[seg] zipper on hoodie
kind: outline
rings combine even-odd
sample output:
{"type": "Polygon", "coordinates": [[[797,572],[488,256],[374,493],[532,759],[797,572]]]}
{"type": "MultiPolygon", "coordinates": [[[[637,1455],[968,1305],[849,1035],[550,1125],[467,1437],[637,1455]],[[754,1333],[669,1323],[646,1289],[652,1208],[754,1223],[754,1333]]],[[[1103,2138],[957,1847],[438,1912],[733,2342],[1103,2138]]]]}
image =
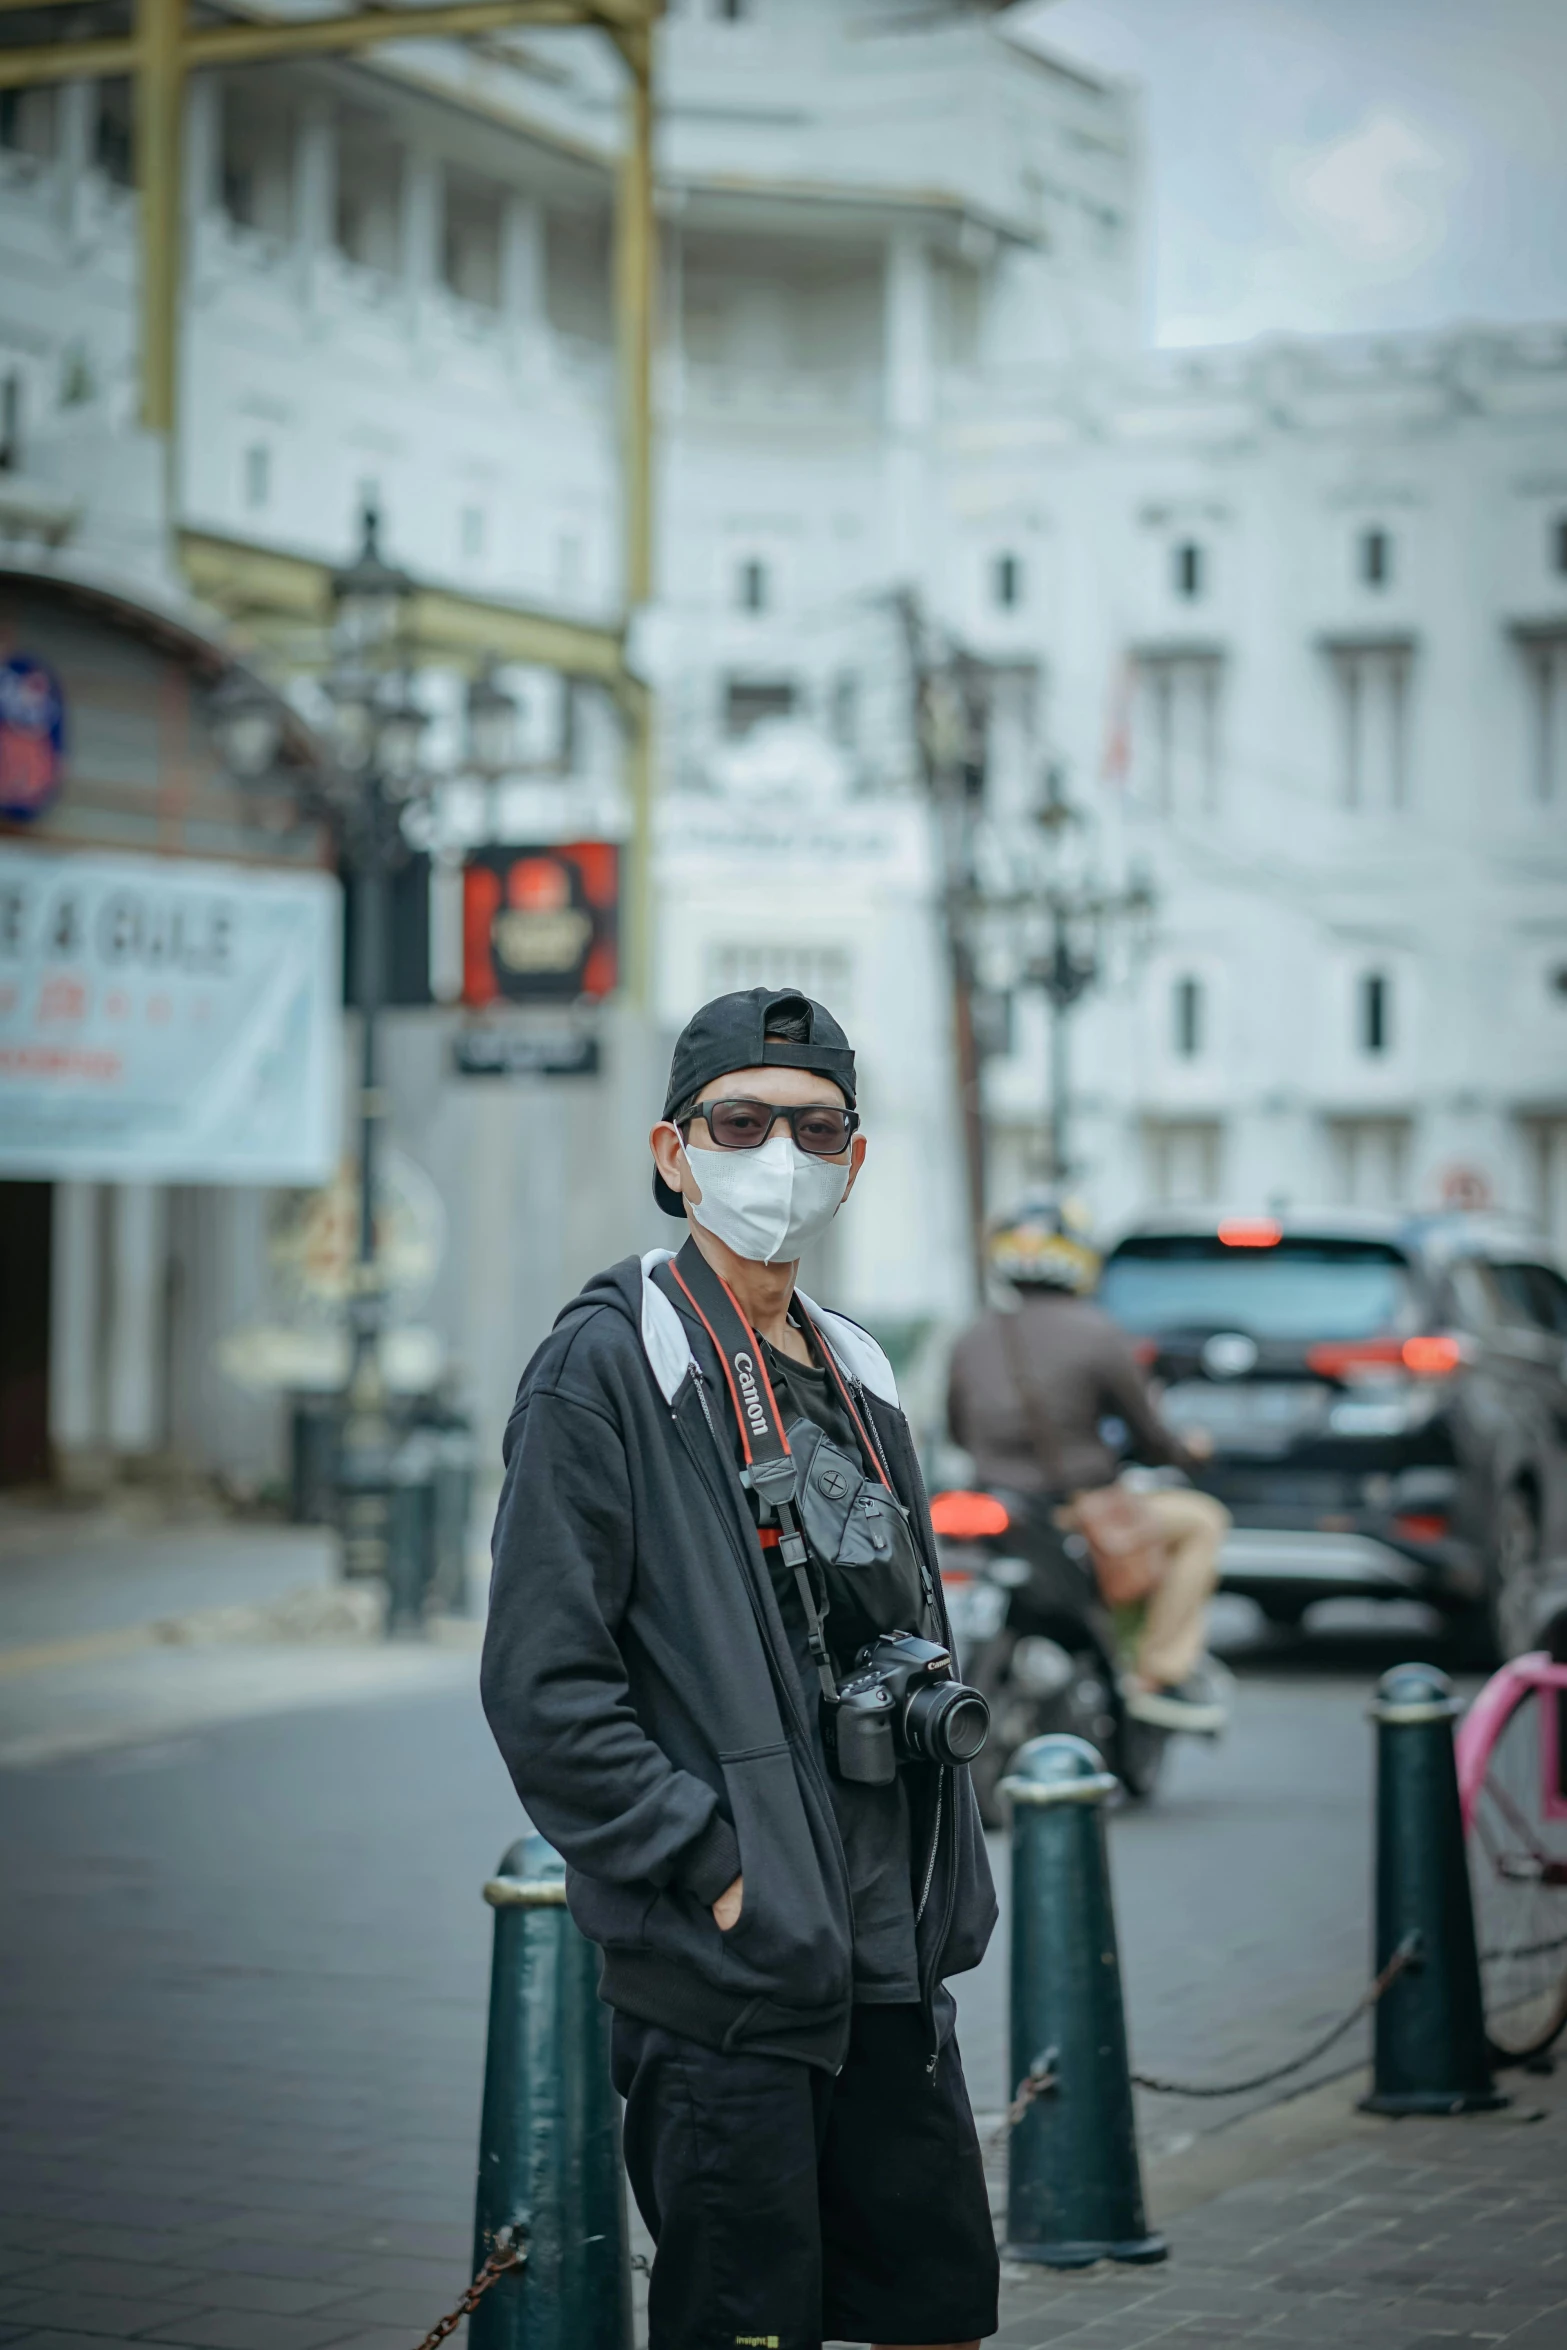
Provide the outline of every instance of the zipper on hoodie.
{"type": "MultiPolygon", "coordinates": [[[[787,1675],[783,1679],[783,1688],[794,1713],[807,1763],[826,1801],[827,1815],[832,1825],[844,1895],[852,1923],[852,1900],[846,1860],[825,1775],[818,1763],[810,1725],[803,1712],[793,1654],[786,1644],[787,1675]]],[[[702,1365],[693,1356],[691,1371],[705,1421],[726,1468],[730,1465],[721,1446],[706,1392],[707,1378],[702,1365]]],[[[725,1529],[733,1542],[734,1530],[728,1515],[719,1510],[725,1529]]],[[[689,1445],[689,1437],[677,1414],[671,1411],[683,1440],[689,1445]]],[[[749,1572],[749,1557],[742,1553],[742,1565],[749,1572]]]]}
{"type": "MultiPolygon", "coordinates": [[[[948,1934],[956,1888],[954,1875],[947,1885],[947,1911],[940,1934],[933,1941],[928,1983],[924,1985],[923,2003],[934,2044],[925,2069],[933,2083],[939,2064],[940,2048],[934,2016],[934,1994],[937,1972],[948,1934]]],[[[938,1783],[934,1822],[915,1917],[916,1930],[922,1922],[932,1889],[944,1815],[952,1777],[950,1769],[943,1765],[938,1783]]],[[[864,1407],[862,1415],[887,1486],[894,1494],[897,1490],[878,1430],[866,1399],[862,1382],[851,1372],[846,1375],[859,1404],[864,1407]]],[[[923,1581],[937,1617],[950,1642],[950,1628],[946,1622],[944,1601],[932,1589],[930,1570],[921,1544],[916,1540],[923,1581]]]]}
{"type": "MultiPolygon", "coordinates": [[[[935,1815],[914,1921],[917,1930],[924,1916],[932,1890],[951,1773],[942,1765],[938,1782],[935,1815]]],[[[927,2062],[927,2075],[934,2081],[941,2053],[934,2019],[934,1992],[937,1969],[950,1925],[950,1913],[955,1894],[955,1880],[947,1885],[947,1916],[933,1945],[929,1979],[925,1987],[923,2002],[935,2045],[927,2062]]],[[[862,1382],[851,1372],[846,1376],[855,1396],[885,1482],[890,1492],[897,1492],[879,1432],[866,1400],[862,1382]]],[[[707,1379],[703,1366],[692,1356],[691,1369],[703,1415],[716,1447],[718,1434],[706,1393],[707,1379]]],[[[846,1859],[842,1851],[841,1838],[835,1835],[846,1897],[849,1893],[846,1859]]],[[[806,1747],[809,1763],[820,1781],[823,1776],[817,1767],[814,1743],[807,1734],[806,1747]]],[[[930,1577],[922,1546],[916,1543],[928,1597],[930,1593],[930,1577]]],[[[836,1818],[829,1791],[824,1787],[835,1832],[836,1818]]],[[[945,1610],[937,1601],[938,1618],[945,1630],[945,1610]]]]}

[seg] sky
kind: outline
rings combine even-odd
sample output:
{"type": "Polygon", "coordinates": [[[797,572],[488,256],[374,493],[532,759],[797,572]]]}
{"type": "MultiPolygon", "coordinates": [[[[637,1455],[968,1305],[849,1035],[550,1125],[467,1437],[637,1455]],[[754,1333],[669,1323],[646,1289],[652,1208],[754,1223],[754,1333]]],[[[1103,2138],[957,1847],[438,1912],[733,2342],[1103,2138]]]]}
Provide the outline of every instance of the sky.
{"type": "Polygon", "coordinates": [[[1044,0],[1014,20],[1027,36],[1075,61],[1143,85],[1148,144],[1148,303],[1153,337],[1165,346],[1226,342],[1274,332],[1340,332],[1567,319],[1567,0],[1044,0]]]}

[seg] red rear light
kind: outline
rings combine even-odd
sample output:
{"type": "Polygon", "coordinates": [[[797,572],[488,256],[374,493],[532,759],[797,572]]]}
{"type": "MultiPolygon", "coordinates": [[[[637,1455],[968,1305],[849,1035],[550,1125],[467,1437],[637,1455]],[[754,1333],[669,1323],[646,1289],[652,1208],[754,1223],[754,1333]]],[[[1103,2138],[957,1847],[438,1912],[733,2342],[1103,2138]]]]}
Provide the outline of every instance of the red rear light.
{"type": "Polygon", "coordinates": [[[1405,1513],[1393,1517],[1392,1526],[1393,1533],[1404,1539],[1419,1542],[1434,1542],[1444,1539],[1449,1531],[1449,1522],[1445,1515],[1438,1513],[1405,1513]]]}
{"type": "Polygon", "coordinates": [[[957,1541],[969,1541],[1004,1534],[1011,1523],[1009,1513],[1004,1504],[992,1494],[963,1490],[951,1490],[934,1496],[931,1505],[931,1520],[935,1534],[957,1541]]]}
{"type": "Polygon", "coordinates": [[[1462,1337],[1449,1333],[1417,1335],[1402,1341],[1394,1337],[1351,1342],[1321,1342],[1307,1348],[1307,1366],[1322,1377],[1353,1380],[1363,1374],[1381,1371],[1403,1371],[1418,1379],[1448,1377],[1470,1358],[1470,1347],[1462,1337]]]}
{"type": "Polygon", "coordinates": [[[1272,1219],[1228,1219],[1217,1226],[1217,1238],[1226,1247],[1249,1248],[1271,1248],[1278,1245],[1282,1238],[1282,1226],[1272,1219]]]}
{"type": "Polygon", "coordinates": [[[1158,1341],[1151,1338],[1143,1338],[1132,1341],[1132,1350],[1134,1357],[1140,1366],[1146,1368],[1152,1365],[1157,1359],[1160,1350],[1158,1341]]]}
{"type": "Polygon", "coordinates": [[[1417,1377],[1439,1377],[1451,1375],[1469,1358],[1470,1351],[1463,1339],[1455,1334],[1444,1333],[1414,1336],[1405,1341],[1402,1350],[1403,1364],[1417,1377]]]}

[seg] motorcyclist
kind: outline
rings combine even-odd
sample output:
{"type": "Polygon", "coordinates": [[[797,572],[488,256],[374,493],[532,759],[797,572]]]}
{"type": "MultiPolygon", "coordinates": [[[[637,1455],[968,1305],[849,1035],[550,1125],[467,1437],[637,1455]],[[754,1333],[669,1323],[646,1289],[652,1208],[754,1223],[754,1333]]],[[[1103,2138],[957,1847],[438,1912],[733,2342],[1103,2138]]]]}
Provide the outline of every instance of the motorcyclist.
{"type": "MultiPolygon", "coordinates": [[[[948,1420],[952,1439],[969,1453],[982,1483],[1055,1500],[1058,1523],[1070,1526],[1078,1496],[1116,1482],[1123,1448],[1142,1462],[1190,1471],[1211,1454],[1211,1441],[1196,1430],[1184,1440],[1162,1421],[1124,1331],[1088,1300],[1101,1268],[1081,1214],[1071,1203],[1032,1201],[992,1229],[987,1251],[992,1272],[1016,1297],[982,1316],[955,1346],[949,1373],[948,1420]],[[1051,1459],[1042,1458],[1040,1415],[1048,1422],[1051,1459]],[[1110,1442],[1114,1421],[1125,1431],[1124,1448],[1110,1442]]],[[[1206,1607],[1217,1581],[1219,1553],[1230,1515],[1211,1495],[1172,1486],[1143,1494],[1164,1551],[1122,1689],[1127,1711],[1136,1718],[1171,1730],[1216,1732],[1227,1719],[1217,1684],[1202,1671],[1206,1607]]]]}

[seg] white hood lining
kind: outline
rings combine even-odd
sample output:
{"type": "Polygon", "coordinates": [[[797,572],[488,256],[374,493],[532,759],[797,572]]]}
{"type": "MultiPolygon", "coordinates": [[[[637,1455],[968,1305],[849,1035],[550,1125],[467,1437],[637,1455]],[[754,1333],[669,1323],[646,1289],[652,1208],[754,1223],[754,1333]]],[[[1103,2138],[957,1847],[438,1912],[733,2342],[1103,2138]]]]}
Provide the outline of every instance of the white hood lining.
{"type": "MultiPolygon", "coordinates": [[[[661,1393],[670,1404],[695,1361],[681,1316],[650,1275],[658,1264],[669,1261],[674,1252],[657,1248],[642,1255],[641,1337],[661,1393]]],[[[884,1351],[861,1326],[838,1314],[823,1309],[801,1291],[800,1300],[830,1343],[841,1367],[882,1401],[897,1409],[900,1401],[893,1371],[884,1351]]]]}

